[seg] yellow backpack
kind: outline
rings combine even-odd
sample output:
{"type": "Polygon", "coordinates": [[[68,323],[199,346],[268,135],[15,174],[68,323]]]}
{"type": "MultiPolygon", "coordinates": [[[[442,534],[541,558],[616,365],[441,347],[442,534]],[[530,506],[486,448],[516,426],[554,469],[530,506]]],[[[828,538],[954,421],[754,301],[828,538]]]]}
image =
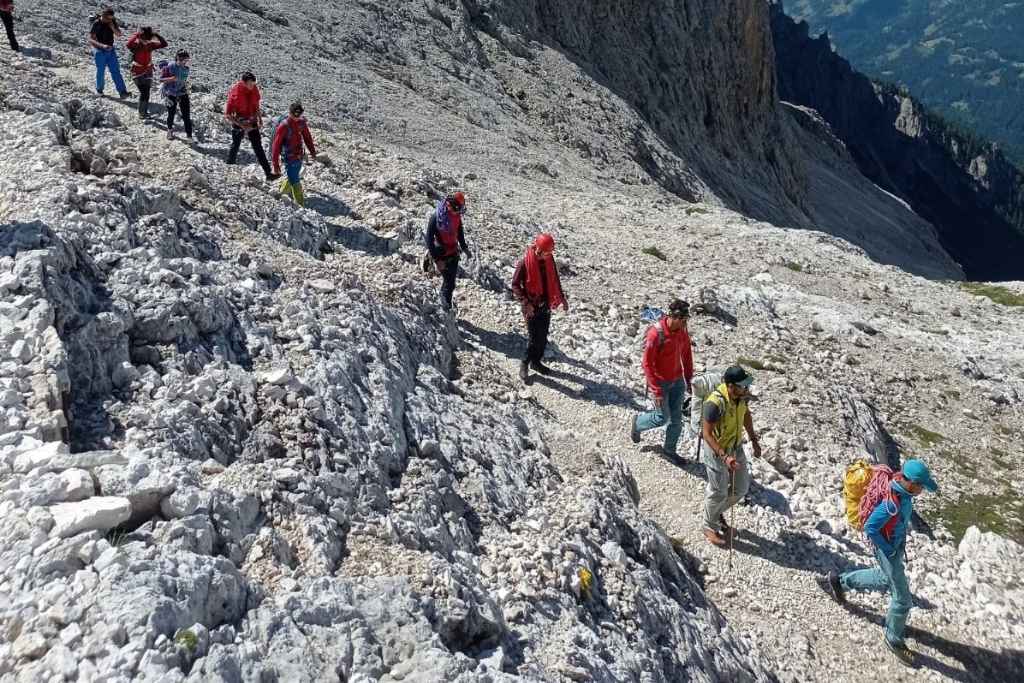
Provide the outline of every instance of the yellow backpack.
{"type": "Polygon", "coordinates": [[[859,531],[863,531],[863,524],[860,513],[860,503],[874,475],[871,465],[863,459],[858,459],[847,468],[843,481],[843,495],[847,521],[852,528],[859,531]]]}

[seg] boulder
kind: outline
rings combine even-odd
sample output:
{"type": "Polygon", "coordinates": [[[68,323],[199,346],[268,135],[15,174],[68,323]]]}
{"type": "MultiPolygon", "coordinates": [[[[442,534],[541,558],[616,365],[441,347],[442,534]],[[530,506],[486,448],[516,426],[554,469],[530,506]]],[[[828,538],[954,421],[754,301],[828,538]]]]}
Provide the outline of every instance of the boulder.
{"type": "Polygon", "coordinates": [[[82,501],[62,503],[50,507],[49,511],[53,518],[54,524],[51,535],[62,537],[68,537],[86,531],[96,530],[105,532],[127,521],[131,516],[131,504],[126,497],[101,496],[82,501]]]}

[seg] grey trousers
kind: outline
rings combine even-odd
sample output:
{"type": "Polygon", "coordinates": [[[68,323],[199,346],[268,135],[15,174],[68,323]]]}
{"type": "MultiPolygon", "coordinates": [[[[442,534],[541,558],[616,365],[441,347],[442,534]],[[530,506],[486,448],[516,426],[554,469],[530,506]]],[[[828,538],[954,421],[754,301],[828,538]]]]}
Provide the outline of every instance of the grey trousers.
{"type": "Polygon", "coordinates": [[[720,517],[747,494],[750,484],[750,468],[741,443],[728,452],[736,456],[740,466],[734,474],[730,472],[723,459],[717,458],[706,442],[702,442],[702,455],[706,470],[707,482],[704,510],[704,524],[706,528],[718,533],[722,532],[720,517]],[[734,489],[729,490],[734,483],[734,489]]]}

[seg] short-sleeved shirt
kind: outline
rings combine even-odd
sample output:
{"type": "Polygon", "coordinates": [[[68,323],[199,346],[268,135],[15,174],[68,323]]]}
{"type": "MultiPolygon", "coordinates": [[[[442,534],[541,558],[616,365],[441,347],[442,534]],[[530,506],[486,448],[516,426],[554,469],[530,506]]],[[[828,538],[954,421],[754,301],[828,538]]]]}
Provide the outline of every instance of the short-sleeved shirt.
{"type": "Polygon", "coordinates": [[[98,19],[93,25],[90,33],[97,42],[107,45],[113,45],[114,41],[114,23],[107,24],[98,19]]]}
{"type": "Polygon", "coordinates": [[[704,403],[703,410],[703,418],[708,423],[717,423],[721,418],[721,409],[714,403],[709,401],[704,403]]]}

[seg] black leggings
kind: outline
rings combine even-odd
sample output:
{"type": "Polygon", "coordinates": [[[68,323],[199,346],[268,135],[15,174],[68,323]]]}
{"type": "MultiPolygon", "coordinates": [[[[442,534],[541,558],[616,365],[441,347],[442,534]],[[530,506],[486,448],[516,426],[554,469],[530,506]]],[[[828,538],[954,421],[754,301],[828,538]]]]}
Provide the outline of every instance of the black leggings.
{"type": "Polygon", "coordinates": [[[152,80],[151,75],[147,75],[137,76],[133,78],[135,84],[139,91],[139,96],[138,111],[140,115],[148,115],[148,110],[150,99],[152,80]]]}
{"type": "Polygon", "coordinates": [[[442,261],[441,273],[442,277],[441,295],[442,303],[447,310],[451,308],[459,267],[459,256],[457,252],[456,254],[442,261]]]}
{"type": "Polygon", "coordinates": [[[246,131],[237,126],[232,126],[232,143],[229,152],[227,162],[229,164],[234,164],[243,138],[247,137],[249,140],[256,158],[267,176],[271,176],[271,168],[262,145],[262,140],[259,129],[253,128],[246,131]]]}
{"type": "Polygon", "coordinates": [[[528,341],[525,356],[526,362],[542,362],[548,341],[551,317],[551,310],[546,306],[535,308],[533,316],[527,319],[528,341]]]}
{"type": "Polygon", "coordinates": [[[169,132],[173,130],[174,119],[177,110],[180,106],[183,123],[187,137],[192,137],[193,130],[192,121],[190,115],[190,100],[188,94],[183,94],[175,97],[167,96],[167,128],[169,132]]]}
{"type": "Polygon", "coordinates": [[[15,51],[19,51],[19,46],[14,33],[13,26],[13,16],[11,12],[0,12],[0,18],[4,26],[11,49],[15,51]]]}

